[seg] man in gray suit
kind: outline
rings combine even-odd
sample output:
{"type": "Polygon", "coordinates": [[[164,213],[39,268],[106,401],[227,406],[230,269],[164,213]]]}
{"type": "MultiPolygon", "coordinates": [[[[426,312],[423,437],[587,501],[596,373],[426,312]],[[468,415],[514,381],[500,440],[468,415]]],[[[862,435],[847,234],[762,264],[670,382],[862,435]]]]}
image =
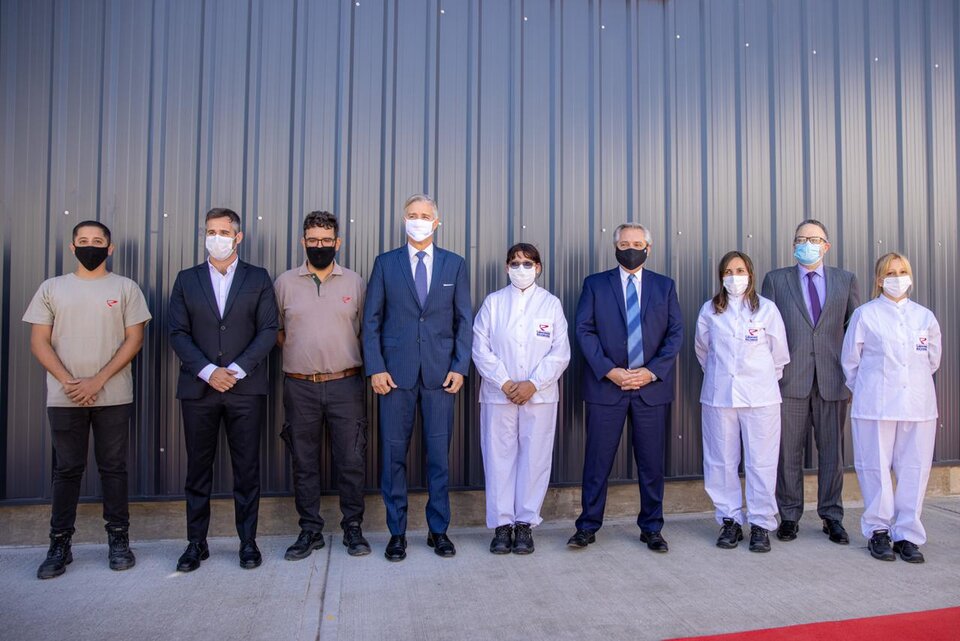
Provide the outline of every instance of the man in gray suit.
{"type": "Polygon", "coordinates": [[[768,272],[762,286],[762,295],[776,304],[784,320],[790,352],[790,362],[785,368],[780,384],[783,399],[781,407],[782,429],[776,495],[781,521],[777,534],[778,540],[789,541],[795,539],[803,509],[803,462],[805,446],[812,427],[818,452],[818,514],[823,521],[823,531],[834,543],[849,544],[849,538],[842,524],[843,510],[841,499],[843,476],[842,433],[849,396],[840,362],[841,348],[847,323],[860,302],[856,277],[853,273],[823,265],[823,257],[830,248],[827,229],[821,222],[809,218],[796,227],[793,254],[798,264],[768,272]]]}

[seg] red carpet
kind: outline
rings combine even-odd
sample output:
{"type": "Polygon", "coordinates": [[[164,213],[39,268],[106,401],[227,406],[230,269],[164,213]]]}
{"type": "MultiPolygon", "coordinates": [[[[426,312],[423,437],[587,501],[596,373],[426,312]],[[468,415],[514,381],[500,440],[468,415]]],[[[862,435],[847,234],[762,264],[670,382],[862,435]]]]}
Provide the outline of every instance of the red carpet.
{"type": "Polygon", "coordinates": [[[957,641],[960,637],[960,607],[875,617],[817,623],[708,636],[692,637],[672,640],[677,641],[735,641],[880,641],[890,639],[898,641],[957,641]]]}

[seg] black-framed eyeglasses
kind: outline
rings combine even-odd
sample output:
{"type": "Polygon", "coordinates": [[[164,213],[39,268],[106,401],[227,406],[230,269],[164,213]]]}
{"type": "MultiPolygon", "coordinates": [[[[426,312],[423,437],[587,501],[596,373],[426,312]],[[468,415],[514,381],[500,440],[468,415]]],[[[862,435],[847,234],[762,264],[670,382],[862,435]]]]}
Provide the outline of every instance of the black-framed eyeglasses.
{"type": "Polygon", "coordinates": [[[337,238],[324,238],[320,239],[316,238],[306,238],[305,243],[307,247],[315,248],[319,246],[325,247],[327,248],[335,246],[337,238]]]}
{"type": "Polygon", "coordinates": [[[522,268],[526,270],[534,269],[536,265],[533,261],[512,261],[508,264],[510,268],[515,269],[522,268]]]}
{"type": "Polygon", "coordinates": [[[796,236],[794,239],[794,244],[797,245],[804,244],[808,242],[815,245],[819,245],[828,241],[824,237],[810,236],[796,236]]]}

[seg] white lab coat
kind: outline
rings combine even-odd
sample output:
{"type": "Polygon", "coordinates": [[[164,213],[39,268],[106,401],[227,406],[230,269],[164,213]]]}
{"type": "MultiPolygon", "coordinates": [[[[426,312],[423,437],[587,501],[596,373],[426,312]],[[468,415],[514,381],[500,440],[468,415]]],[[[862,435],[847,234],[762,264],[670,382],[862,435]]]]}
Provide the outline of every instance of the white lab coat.
{"type": "Polygon", "coordinates": [[[938,415],[933,375],[939,367],[941,356],[941,334],[939,324],[930,310],[906,298],[897,303],[881,295],[857,308],[852,316],[844,339],[841,360],[847,386],[853,394],[851,418],[904,421],[923,421],[936,419],[938,415]]]}
{"type": "Polygon", "coordinates": [[[939,325],[931,311],[908,299],[895,302],[882,295],[856,309],[845,336],[841,358],[847,385],[853,393],[851,420],[855,466],[864,502],[860,531],[866,539],[878,530],[888,530],[894,541],[906,540],[918,545],[926,543],[926,533],[920,519],[936,441],[937,410],[933,374],[938,369],[941,356],[941,337],[939,325]],[[895,488],[891,476],[891,468],[898,479],[895,488]]]}
{"type": "Polygon", "coordinates": [[[535,285],[522,292],[512,284],[486,297],[474,323],[473,360],[482,377],[480,401],[481,445],[485,476],[487,526],[491,528],[522,522],[535,526],[541,522],[540,510],[549,484],[559,396],[558,380],[569,363],[570,349],[566,322],[559,299],[535,285]],[[500,388],[507,380],[532,382],[538,390],[525,405],[512,404],[500,388]]]}
{"type": "Polygon", "coordinates": [[[560,401],[558,381],[570,361],[570,347],[567,332],[567,325],[559,299],[535,284],[523,291],[511,285],[488,295],[474,321],[472,357],[482,380],[480,403],[510,404],[501,388],[508,379],[518,382],[529,380],[538,389],[528,403],[547,403],[560,401]]]}
{"type": "Polygon", "coordinates": [[[759,307],[754,313],[742,297],[730,297],[725,311],[721,315],[714,312],[712,301],[708,300],[701,309],[697,322],[695,341],[695,353],[705,373],[699,402],[715,407],[733,408],[762,407],[782,403],[778,382],[782,375],[784,367],[790,360],[784,324],[776,305],[766,298],[759,297],[759,307]]]}

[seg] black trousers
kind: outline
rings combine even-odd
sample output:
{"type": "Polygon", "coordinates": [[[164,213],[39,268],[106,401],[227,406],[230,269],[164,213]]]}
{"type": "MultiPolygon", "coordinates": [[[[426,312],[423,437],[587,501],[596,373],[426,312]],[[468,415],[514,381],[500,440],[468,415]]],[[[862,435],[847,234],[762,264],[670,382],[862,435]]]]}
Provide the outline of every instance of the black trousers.
{"type": "Polygon", "coordinates": [[[261,426],[265,424],[265,395],[244,395],[218,392],[210,388],[201,399],[181,399],[181,406],[188,463],[185,484],[188,541],[198,542],[206,539],[210,521],[210,497],[213,478],[213,467],[221,424],[225,427],[232,465],[236,528],[241,541],[253,541],[256,536],[260,491],[259,439],[261,426]]]}
{"type": "Polygon", "coordinates": [[[102,407],[47,407],[54,451],[52,498],[51,531],[55,533],[68,532],[73,534],[81,483],[87,459],[89,436],[92,428],[94,439],[94,451],[101,481],[103,498],[103,516],[107,527],[129,527],[127,457],[130,419],[132,404],[102,407]]]}
{"type": "Polygon", "coordinates": [[[284,381],[284,405],[286,420],[281,436],[291,453],[296,508],[298,512],[300,529],[318,533],[324,528],[324,521],[320,515],[321,491],[321,455],[324,425],[329,430],[342,515],[341,528],[351,523],[362,524],[364,509],[363,492],[367,435],[367,421],[365,407],[365,378],[360,375],[322,383],[316,383],[286,377],[284,381]]]}

